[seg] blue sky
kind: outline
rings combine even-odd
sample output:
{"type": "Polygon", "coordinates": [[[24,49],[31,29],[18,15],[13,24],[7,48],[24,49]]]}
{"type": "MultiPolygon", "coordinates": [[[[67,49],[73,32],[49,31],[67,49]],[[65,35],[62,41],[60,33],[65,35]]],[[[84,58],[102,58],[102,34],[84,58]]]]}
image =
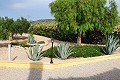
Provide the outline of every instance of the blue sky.
{"type": "MultiPolygon", "coordinates": [[[[50,2],[55,1],[53,0],[0,0],[0,16],[7,16],[11,18],[15,18],[16,19],[22,16],[30,20],[34,20],[45,19],[49,19],[53,18],[53,17],[50,12],[49,6],[48,6],[50,2]]],[[[116,0],[116,2],[118,6],[119,16],[120,14],[120,0],[116,0]]]]}

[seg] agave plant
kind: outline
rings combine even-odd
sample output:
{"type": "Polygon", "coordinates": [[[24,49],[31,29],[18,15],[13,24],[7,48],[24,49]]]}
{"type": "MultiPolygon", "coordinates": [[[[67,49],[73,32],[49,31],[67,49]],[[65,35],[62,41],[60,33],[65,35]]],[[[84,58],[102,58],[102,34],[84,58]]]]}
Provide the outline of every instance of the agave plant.
{"type": "Polygon", "coordinates": [[[62,59],[66,59],[71,55],[74,53],[72,47],[70,47],[67,43],[66,45],[63,41],[62,43],[60,43],[57,47],[58,54],[56,56],[62,59]]]}
{"type": "Polygon", "coordinates": [[[36,43],[34,46],[29,48],[29,54],[27,53],[29,59],[35,61],[41,60],[39,59],[42,57],[43,53],[42,52],[42,48],[39,48],[39,44],[36,43]]]}
{"type": "Polygon", "coordinates": [[[28,37],[28,43],[33,44],[36,42],[34,38],[33,34],[30,34],[28,37]]]}
{"type": "Polygon", "coordinates": [[[119,46],[119,39],[114,37],[115,36],[108,36],[105,47],[103,47],[103,50],[105,54],[112,54],[119,46]]]}

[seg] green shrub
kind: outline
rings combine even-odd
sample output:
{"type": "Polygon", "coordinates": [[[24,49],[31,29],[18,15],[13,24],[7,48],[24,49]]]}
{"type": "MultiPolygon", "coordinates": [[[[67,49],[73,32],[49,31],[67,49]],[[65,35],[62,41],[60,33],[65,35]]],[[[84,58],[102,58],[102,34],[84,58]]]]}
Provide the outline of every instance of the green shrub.
{"type": "Polygon", "coordinates": [[[23,43],[19,43],[19,46],[24,47],[32,47],[32,45],[25,44],[23,43]]]}
{"type": "Polygon", "coordinates": [[[106,54],[111,54],[120,46],[119,43],[120,40],[119,39],[114,37],[115,36],[108,36],[106,40],[105,48],[104,46],[103,48],[103,52],[106,54]]]}
{"type": "Polygon", "coordinates": [[[100,56],[104,54],[102,52],[101,54],[100,48],[102,47],[98,46],[93,46],[89,45],[86,45],[82,46],[74,46],[74,52],[75,52],[73,56],[74,57],[85,57],[83,58],[91,57],[100,56]]]}
{"type": "Polygon", "coordinates": [[[32,46],[27,44],[27,40],[23,40],[25,41],[19,41],[21,42],[15,41],[10,43],[13,45],[24,47],[30,47],[32,46]]]}
{"type": "MultiPolygon", "coordinates": [[[[85,45],[83,46],[72,46],[74,47],[71,46],[73,49],[74,54],[71,55],[71,57],[85,57],[83,58],[92,57],[104,55],[101,51],[101,48],[103,47],[99,46],[93,46],[89,45],[85,45]]],[[[51,48],[49,49],[45,51],[44,50],[44,55],[43,56],[47,57],[51,57],[51,48]]],[[[53,49],[54,53],[53,52],[54,56],[53,54],[54,59],[56,56],[54,55],[58,54],[57,49],[56,47],[53,48],[54,50],[53,49]]]]}
{"type": "Polygon", "coordinates": [[[55,58],[56,58],[55,54],[57,54],[57,48],[55,46],[53,49],[53,54],[52,51],[52,48],[50,48],[45,51],[42,52],[44,53],[43,56],[45,57],[49,57],[50,59],[51,55],[51,52],[53,55],[52,57],[55,58]]]}
{"type": "Polygon", "coordinates": [[[40,41],[36,43],[40,44],[44,44],[46,42],[42,41],[40,41]]]}
{"type": "Polygon", "coordinates": [[[13,42],[10,43],[13,45],[14,45],[18,46],[19,44],[19,42],[17,41],[13,42]]]}

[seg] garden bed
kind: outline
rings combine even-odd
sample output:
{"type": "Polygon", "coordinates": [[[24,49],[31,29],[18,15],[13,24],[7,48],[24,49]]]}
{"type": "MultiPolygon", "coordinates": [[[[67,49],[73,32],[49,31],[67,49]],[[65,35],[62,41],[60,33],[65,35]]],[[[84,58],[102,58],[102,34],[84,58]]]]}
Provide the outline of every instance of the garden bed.
{"type": "MultiPolygon", "coordinates": [[[[54,60],[54,63],[60,63],[66,61],[70,62],[68,61],[73,60],[71,61],[78,60],[79,60],[87,58],[91,58],[92,56],[92,58],[96,56],[98,57],[99,56],[103,56],[105,55],[101,53],[98,47],[101,47],[99,46],[95,46],[91,45],[93,46],[89,45],[84,45],[86,46],[74,46],[74,50],[76,53],[71,56],[66,60],[62,60],[57,58],[52,59],[54,60]]],[[[26,52],[27,52],[29,51],[27,47],[26,48],[18,46],[12,46],[11,51],[11,61],[26,62],[34,62],[30,60],[29,59],[26,52]]],[[[37,62],[48,63],[50,62],[50,57],[49,59],[51,52],[51,50],[49,49],[51,46],[51,42],[50,40],[52,39],[41,36],[39,36],[35,35],[35,38],[38,40],[45,41],[45,45],[44,50],[45,53],[43,58],[37,62]],[[48,51],[45,51],[46,50],[48,51]]],[[[10,42],[8,41],[0,41],[0,44],[6,44],[6,46],[0,48],[0,60],[8,60],[8,51],[7,44],[10,42]]],[[[56,40],[55,39],[54,46],[55,46],[59,44],[61,42],[56,40]]],[[[120,53],[120,48],[118,48],[115,53],[120,53]]],[[[28,36],[24,34],[23,36],[28,36]]]]}

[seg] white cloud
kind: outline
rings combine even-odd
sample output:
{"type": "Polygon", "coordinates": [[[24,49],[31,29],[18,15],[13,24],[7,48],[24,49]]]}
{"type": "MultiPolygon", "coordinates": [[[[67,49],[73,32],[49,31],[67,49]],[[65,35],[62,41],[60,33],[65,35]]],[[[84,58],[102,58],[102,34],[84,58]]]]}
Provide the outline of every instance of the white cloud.
{"type": "Polygon", "coordinates": [[[32,9],[39,8],[44,6],[48,6],[50,2],[54,1],[55,0],[22,0],[19,2],[17,2],[12,5],[12,8],[17,9],[32,9]]]}

